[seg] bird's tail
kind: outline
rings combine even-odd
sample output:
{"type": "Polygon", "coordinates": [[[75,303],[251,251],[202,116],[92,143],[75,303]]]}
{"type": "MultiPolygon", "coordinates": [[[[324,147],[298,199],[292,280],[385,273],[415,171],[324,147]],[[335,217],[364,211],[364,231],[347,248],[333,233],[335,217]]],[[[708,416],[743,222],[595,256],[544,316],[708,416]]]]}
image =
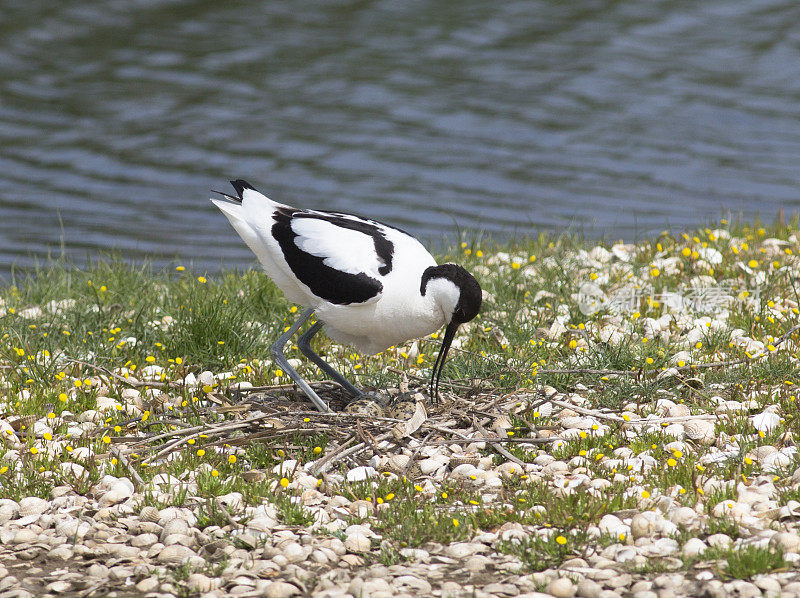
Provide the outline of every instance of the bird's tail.
{"type": "Polygon", "coordinates": [[[241,179],[230,181],[237,195],[214,190],[220,197],[210,199],[226,216],[237,231],[244,238],[253,232],[258,231],[265,227],[271,226],[272,218],[275,209],[283,206],[264,195],[247,182],[241,179]]]}

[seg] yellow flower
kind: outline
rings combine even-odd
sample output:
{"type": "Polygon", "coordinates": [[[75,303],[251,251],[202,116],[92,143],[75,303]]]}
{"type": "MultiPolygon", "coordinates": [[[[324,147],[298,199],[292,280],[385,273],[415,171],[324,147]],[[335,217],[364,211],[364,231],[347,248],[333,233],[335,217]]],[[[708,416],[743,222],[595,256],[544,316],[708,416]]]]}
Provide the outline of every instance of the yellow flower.
{"type": "Polygon", "coordinates": [[[204,284],[208,281],[207,280],[205,277],[201,276],[197,278],[198,282],[202,283],[200,284],[204,284]]]}
{"type": "Polygon", "coordinates": [[[667,465],[670,467],[674,467],[677,465],[677,461],[673,458],[669,458],[667,461],[667,465]]]}
{"type": "Polygon", "coordinates": [[[33,447],[30,448],[30,453],[34,455],[38,454],[39,450],[37,449],[39,448],[33,447]]]}
{"type": "Polygon", "coordinates": [[[191,438],[186,442],[190,445],[194,445],[196,442],[197,441],[193,438],[191,438]]]}
{"type": "Polygon", "coordinates": [[[443,499],[447,499],[448,498],[448,494],[447,492],[443,492],[442,491],[441,496],[443,499]]]}
{"type": "Polygon", "coordinates": [[[652,357],[647,357],[646,359],[646,363],[651,365],[652,363],[653,365],[654,361],[652,357]]]}
{"type": "Polygon", "coordinates": [[[518,262],[513,262],[511,265],[512,269],[518,270],[521,266],[518,262]]]}
{"type": "Polygon", "coordinates": [[[625,533],[621,533],[618,535],[618,539],[622,542],[624,542],[626,539],[626,535],[625,533]]]}
{"type": "Polygon", "coordinates": [[[185,271],[185,267],[183,266],[178,266],[177,265],[176,270],[180,272],[185,271]]]}
{"type": "Polygon", "coordinates": [[[377,504],[379,504],[379,505],[384,503],[384,499],[380,497],[379,496],[376,500],[377,504]]]}
{"type": "Polygon", "coordinates": [[[52,435],[50,432],[46,432],[43,434],[43,438],[46,440],[52,440],[52,435]]]}
{"type": "Polygon", "coordinates": [[[647,490],[643,490],[641,493],[641,497],[646,499],[650,497],[650,493],[647,490]]]}
{"type": "Polygon", "coordinates": [[[228,461],[231,465],[232,464],[236,463],[237,459],[235,455],[231,455],[228,457],[228,461]]]}
{"type": "Polygon", "coordinates": [[[275,374],[276,377],[283,377],[284,373],[281,369],[276,369],[275,374]]]}
{"type": "Polygon", "coordinates": [[[556,543],[557,543],[560,545],[564,545],[567,543],[567,539],[564,536],[560,535],[555,538],[556,543]]]}
{"type": "Polygon", "coordinates": [[[145,361],[149,363],[153,363],[155,361],[155,357],[150,355],[145,358],[145,361]]]}
{"type": "Polygon", "coordinates": [[[212,469],[211,473],[212,477],[216,478],[217,477],[219,476],[219,471],[216,469],[212,469]]]}
{"type": "Polygon", "coordinates": [[[283,488],[287,488],[289,484],[290,483],[288,479],[284,477],[280,480],[280,484],[283,488]]]}
{"type": "Polygon", "coordinates": [[[653,277],[657,277],[660,275],[660,271],[659,269],[654,267],[654,268],[651,269],[650,274],[653,277]]]}
{"type": "Polygon", "coordinates": [[[569,348],[574,350],[575,349],[577,348],[577,342],[575,339],[571,339],[569,343],[569,348]]]}
{"type": "Polygon", "coordinates": [[[207,384],[202,387],[202,391],[206,393],[208,393],[212,391],[214,389],[209,385],[207,384]]]}
{"type": "Polygon", "coordinates": [[[414,488],[417,492],[421,492],[423,491],[423,487],[419,485],[415,485],[414,488]]]}
{"type": "Polygon", "coordinates": [[[317,446],[318,447],[314,447],[313,452],[315,454],[320,454],[322,451],[321,447],[317,446]]]}
{"type": "Polygon", "coordinates": [[[598,278],[598,274],[593,272],[589,274],[589,276],[592,281],[596,280],[598,278]]]}
{"type": "Polygon", "coordinates": [[[454,518],[453,517],[452,522],[454,527],[458,527],[460,524],[458,520],[454,518]]]}
{"type": "Polygon", "coordinates": [[[105,435],[102,438],[102,442],[105,444],[107,444],[111,443],[111,439],[109,436],[105,435]]]}
{"type": "Polygon", "coordinates": [[[197,452],[197,454],[199,457],[203,457],[205,455],[205,451],[204,449],[200,449],[197,452]]]}
{"type": "Polygon", "coordinates": [[[751,268],[756,268],[759,266],[759,262],[757,261],[758,260],[752,259],[748,262],[748,266],[751,268]]]}
{"type": "Polygon", "coordinates": [[[390,493],[386,495],[385,500],[387,501],[391,501],[395,496],[395,494],[394,493],[390,493]]]}

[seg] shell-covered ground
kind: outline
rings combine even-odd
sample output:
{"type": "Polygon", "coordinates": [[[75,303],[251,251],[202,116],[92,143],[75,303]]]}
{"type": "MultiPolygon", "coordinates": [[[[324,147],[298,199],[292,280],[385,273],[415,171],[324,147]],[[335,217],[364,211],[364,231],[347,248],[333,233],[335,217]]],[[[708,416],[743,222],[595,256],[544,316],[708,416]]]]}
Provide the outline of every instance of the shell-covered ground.
{"type": "Polygon", "coordinates": [[[263,275],[255,270],[211,277],[181,266],[159,273],[111,257],[83,270],[56,261],[0,290],[0,596],[72,595],[341,596],[637,596],[800,596],[800,460],[796,447],[799,325],[797,224],[731,226],[724,221],[689,234],[661,236],[635,244],[590,242],[568,236],[521,239],[506,247],[471,239],[441,257],[471,269],[486,291],[478,319],[461,327],[442,378],[442,402],[436,406],[427,399],[426,383],[439,343],[438,334],[367,358],[318,336],[317,352],[380,400],[365,410],[345,410],[346,396],[291,346],[288,356],[336,411],[318,414],[269,358],[269,345],[298,313],[263,275]]]}

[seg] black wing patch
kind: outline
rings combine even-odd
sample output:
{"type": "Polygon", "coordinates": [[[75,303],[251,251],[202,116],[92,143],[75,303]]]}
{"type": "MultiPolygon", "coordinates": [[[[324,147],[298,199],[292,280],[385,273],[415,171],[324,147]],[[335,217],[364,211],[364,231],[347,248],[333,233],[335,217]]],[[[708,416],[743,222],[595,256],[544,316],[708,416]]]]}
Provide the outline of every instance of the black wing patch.
{"type": "Polygon", "coordinates": [[[316,214],[289,208],[278,208],[273,215],[275,222],[271,231],[273,236],[278,242],[287,263],[295,276],[317,296],[331,303],[343,305],[365,302],[377,296],[384,289],[381,282],[363,272],[356,274],[341,271],[326,265],[323,257],[315,256],[300,249],[295,242],[297,235],[291,227],[292,218],[316,218],[346,228],[368,234],[374,239],[376,251],[384,264],[378,270],[383,276],[390,271],[394,247],[392,243],[386,239],[378,228],[371,225],[328,214],[316,214]]]}

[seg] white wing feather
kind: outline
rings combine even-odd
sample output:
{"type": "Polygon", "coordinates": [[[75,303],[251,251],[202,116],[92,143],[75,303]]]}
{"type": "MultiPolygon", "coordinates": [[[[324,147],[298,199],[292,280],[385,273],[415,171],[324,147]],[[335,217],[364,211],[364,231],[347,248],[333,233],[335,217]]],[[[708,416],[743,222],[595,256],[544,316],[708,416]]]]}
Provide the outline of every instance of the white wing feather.
{"type": "Polygon", "coordinates": [[[300,218],[292,219],[291,227],[296,234],[295,243],[301,250],[318,257],[323,258],[325,265],[343,272],[354,274],[364,273],[376,278],[380,276],[378,269],[384,265],[375,252],[374,240],[371,236],[364,233],[338,226],[330,222],[313,218],[300,218]]]}

